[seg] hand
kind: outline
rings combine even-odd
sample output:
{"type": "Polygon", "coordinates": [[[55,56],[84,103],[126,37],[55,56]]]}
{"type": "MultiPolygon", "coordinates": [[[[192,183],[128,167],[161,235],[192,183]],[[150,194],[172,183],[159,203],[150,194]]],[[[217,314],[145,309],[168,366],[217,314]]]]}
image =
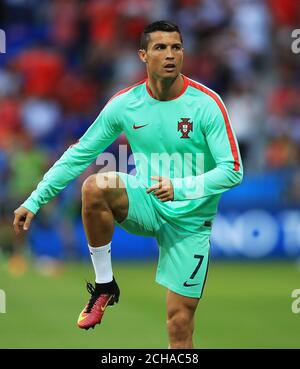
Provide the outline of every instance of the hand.
{"type": "Polygon", "coordinates": [[[147,190],[147,194],[153,192],[153,195],[160,199],[163,202],[169,201],[174,199],[174,191],[172,183],[170,179],[159,176],[151,176],[151,179],[158,181],[158,183],[156,183],[150,186],[147,190]]]}
{"type": "Polygon", "coordinates": [[[20,207],[14,211],[15,216],[14,219],[13,225],[15,232],[17,235],[22,231],[27,231],[29,228],[32,220],[35,214],[23,207],[20,207]]]}

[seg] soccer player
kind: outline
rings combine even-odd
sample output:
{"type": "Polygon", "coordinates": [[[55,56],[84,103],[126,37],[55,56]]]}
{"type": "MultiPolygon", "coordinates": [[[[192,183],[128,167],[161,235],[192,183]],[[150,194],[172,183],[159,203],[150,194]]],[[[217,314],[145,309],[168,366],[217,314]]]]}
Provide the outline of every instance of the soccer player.
{"type": "Polygon", "coordinates": [[[17,234],[21,231],[28,230],[32,219],[41,206],[57,195],[68,183],[76,177],[109,145],[124,131],[135,157],[136,175],[119,172],[98,173],[87,178],[82,187],[82,219],[95,272],[95,285],[88,283],[87,287],[92,296],[79,316],[78,327],[87,329],[100,323],[106,307],[118,302],[120,292],[112,271],[110,250],[115,223],[130,232],[140,235],[155,237],[159,246],[159,257],[156,276],[156,281],[167,288],[166,308],[169,348],[193,348],[194,315],[204,288],[208,267],[211,228],[221,194],[242,181],[242,165],[237,142],[224,104],[216,93],[181,73],[183,62],[183,42],[179,28],[171,22],[159,21],[147,26],[141,36],[141,44],[138,53],[147,70],[147,79],[119,92],[110,99],[97,118],[78,143],[69,148],[47,173],[28,199],[15,212],[14,227],[17,234]]]}

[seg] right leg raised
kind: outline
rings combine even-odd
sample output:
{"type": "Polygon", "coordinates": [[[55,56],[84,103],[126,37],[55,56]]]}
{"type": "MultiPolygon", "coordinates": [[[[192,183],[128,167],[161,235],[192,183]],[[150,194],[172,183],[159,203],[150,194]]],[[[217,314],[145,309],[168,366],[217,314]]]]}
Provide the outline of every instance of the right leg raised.
{"type": "Polygon", "coordinates": [[[86,179],[82,187],[82,218],[89,245],[95,247],[103,246],[110,242],[112,238],[114,229],[114,220],[121,223],[127,216],[129,203],[127,193],[123,182],[115,172],[109,172],[108,173],[92,175],[86,179]],[[115,185],[111,188],[109,185],[115,185]]]}
{"type": "Polygon", "coordinates": [[[82,187],[82,219],[89,245],[90,252],[96,275],[96,282],[95,287],[90,283],[86,284],[91,297],[89,301],[79,316],[78,321],[78,327],[85,329],[94,328],[95,324],[100,324],[102,317],[107,306],[112,305],[118,301],[120,293],[118,286],[113,276],[111,262],[110,245],[114,230],[114,220],[121,222],[127,217],[129,203],[127,193],[124,184],[115,172],[108,172],[108,173],[93,175],[87,178],[82,187]]]}

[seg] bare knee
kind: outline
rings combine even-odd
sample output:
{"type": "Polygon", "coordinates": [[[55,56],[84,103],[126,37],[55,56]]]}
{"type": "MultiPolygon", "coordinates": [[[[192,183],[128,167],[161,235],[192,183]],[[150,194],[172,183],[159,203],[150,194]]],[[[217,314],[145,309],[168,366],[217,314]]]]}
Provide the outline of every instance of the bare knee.
{"type": "Polygon", "coordinates": [[[171,348],[187,348],[191,345],[193,333],[193,315],[189,311],[183,310],[177,310],[168,314],[167,324],[168,332],[171,348]]]}
{"type": "Polygon", "coordinates": [[[88,177],[84,182],[82,188],[82,209],[83,215],[89,216],[99,211],[111,212],[116,220],[120,221],[124,219],[128,211],[128,197],[125,189],[125,185],[123,182],[115,172],[108,172],[106,173],[99,173],[88,177]]]}
{"type": "Polygon", "coordinates": [[[108,187],[100,187],[98,184],[97,177],[99,174],[95,175],[90,175],[84,182],[82,186],[82,201],[83,211],[87,214],[95,210],[101,209],[107,209],[108,205],[106,199],[107,197],[108,187]]]}

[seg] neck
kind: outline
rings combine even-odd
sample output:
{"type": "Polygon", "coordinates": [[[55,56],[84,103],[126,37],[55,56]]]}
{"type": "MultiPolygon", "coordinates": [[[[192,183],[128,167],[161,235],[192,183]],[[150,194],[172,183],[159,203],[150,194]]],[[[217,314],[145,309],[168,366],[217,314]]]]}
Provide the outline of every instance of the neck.
{"type": "Polygon", "coordinates": [[[153,98],[163,101],[171,100],[175,98],[178,96],[183,87],[184,83],[183,77],[180,73],[177,77],[173,78],[156,78],[152,76],[148,75],[148,87],[150,90],[153,98]]]}

